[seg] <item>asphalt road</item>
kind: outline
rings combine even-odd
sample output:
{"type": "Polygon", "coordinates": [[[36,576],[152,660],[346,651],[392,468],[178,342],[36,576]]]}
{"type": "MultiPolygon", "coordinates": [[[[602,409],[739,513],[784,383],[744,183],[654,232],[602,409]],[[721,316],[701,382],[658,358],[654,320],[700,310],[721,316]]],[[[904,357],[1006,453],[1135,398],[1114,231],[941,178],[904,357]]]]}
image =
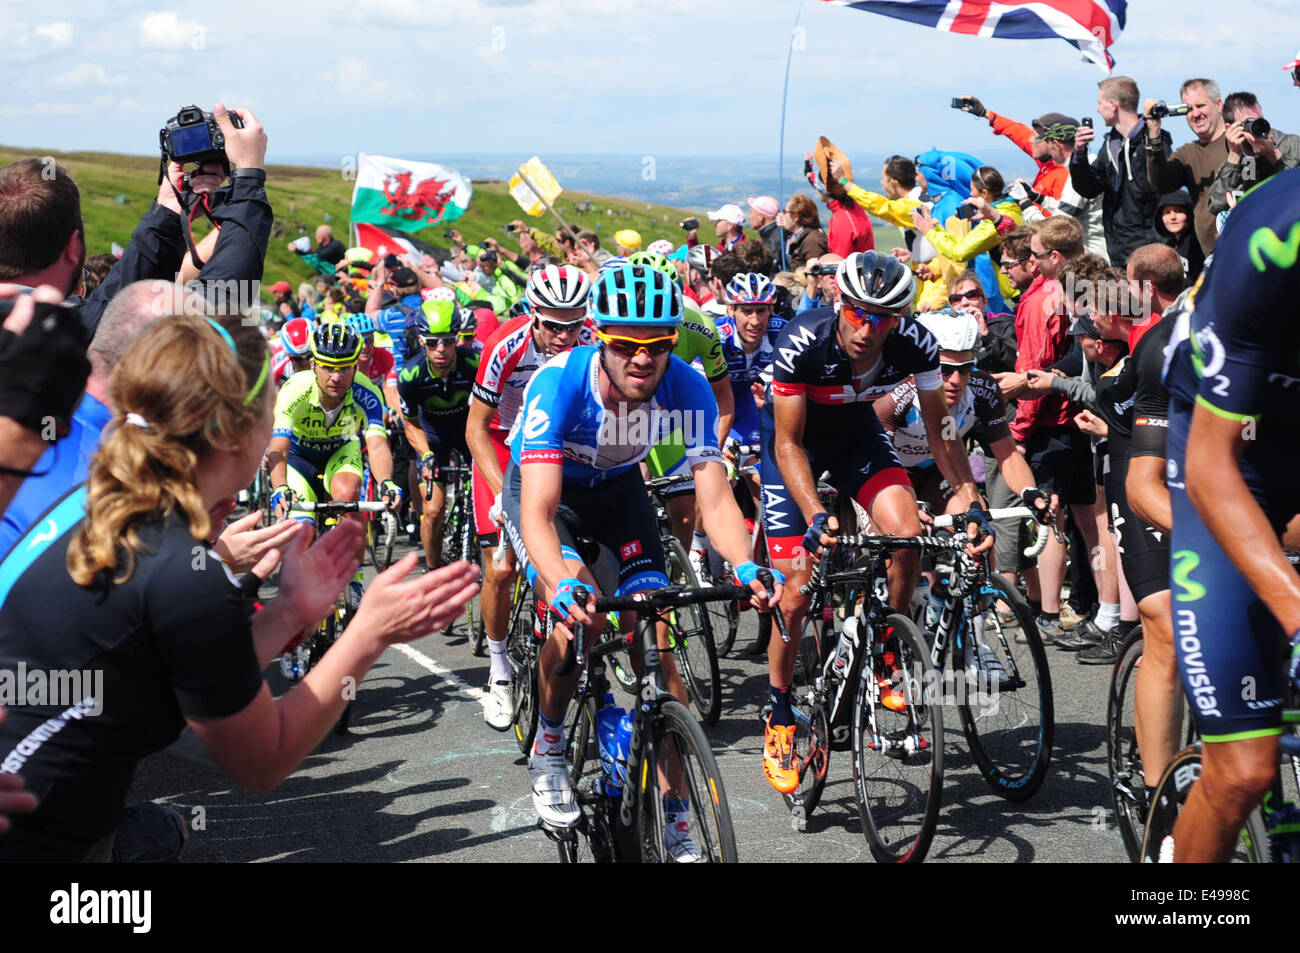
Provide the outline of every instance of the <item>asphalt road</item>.
{"type": "MultiPolygon", "coordinates": [[[[186,861],[403,861],[554,862],[556,847],[535,827],[525,763],[510,733],[498,733],[484,724],[482,702],[488,662],[470,655],[462,620],[452,636],[433,636],[385,653],[360,687],[349,735],[328,737],[294,775],[268,796],[248,793],[224,779],[190,737],[140,765],[130,800],[156,800],[182,809],[194,829],[185,856],[186,861]]],[[[1126,855],[1112,819],[1106,772],[1104,725],[1109,666],[1080,666],[1070,654],[1048,648],[1056,708],[1054,752],[1048,779],[1030,801],[1015,805],[992,794],[972,763],[954,709],[948,717],[943,807],[927,862],[1126,862],[1126,855]]],[[[858,818],[852,789],[850,753],[833,753],[825,795],[802,832],[795,829],[781,799],[762,778],[760,707],[767,702],[766,661],[743,653],[754,637],[753,613],[745,613],[733,656],[722,660],[723,712],[719,724],[708,730],[728,794],[740,859],[752,862],[805,861],[834,862],[872,861],[858,818]]],[[[273,692],[285,690],[277,671],[271,676],[273,692]]]]}

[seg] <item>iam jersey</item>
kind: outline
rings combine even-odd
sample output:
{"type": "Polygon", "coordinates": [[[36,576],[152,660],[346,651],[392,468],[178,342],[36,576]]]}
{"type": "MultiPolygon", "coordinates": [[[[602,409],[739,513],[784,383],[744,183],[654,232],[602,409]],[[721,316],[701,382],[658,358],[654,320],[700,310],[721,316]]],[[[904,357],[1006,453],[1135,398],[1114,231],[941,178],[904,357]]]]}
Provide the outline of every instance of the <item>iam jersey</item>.
{"type": "MultiPolygon", "coordinates": [[[[496,410],[489,423],[489,429],[501,432],[502,437],[510,432],[522,402],[524,391],[534,374],[549,358],[537,348],[532,331],[533,317],[525,314],[507,323],[490,339],[481,356],[477,376],[472,389],[474,398],[496,410]]],[[[592,325],[588,321],[579,333],[577,345],[590,345],[595,343],[592,325]]]]}
{"type": "MultiPolygon", "coordinates": [[[[875,426],[873,401],[913,376],[918,390],[938,390],[941,386],[938,345],[928,330],[911,316],[900,317],[898,326],[888,335],[875,365],[856,377],[838,338],[839,314],[829,309],[815,309],[803,313],[785,325],[777,341],[773,358],[771,393],[776,396],[807,396],[804,442],[809,445],[835,444],[875,426]]],[[[774,431],[772,400],[763,407],[763,427],[774,431]]]]}
{"type": "Polygon", "coordinates": [[[515,466],[530,462],[562,463],[564,483],[591,487],[631,470],[651,449],[675,430],[681,433],[689,466],[722,458],[716,442],[717,407],[707,380],[679,358],[670,354],[665,374],[651,399],[625,415],[607,409],[598,392],[599,364],[597,347],[580,346],[554,357],[534,375],[524,394],[522,411],[517,415],[508,441],[515,466]]]}
{"type": "MultiPolygon", "coordinates": [[[[886,432],[890,434],[900,461],[907,468],[935,466],[935,462],[921,413],[918,393],[914,380],[908,380],[875,402],[875,410],[886,432]]],[[[971,434],[987,445],[1010,436],[1008,413],[996,382],[987,372],[975,371],[970,374],[967,386],[955,407],[948,408],[959,436],[964,438],[971,434]]]]}

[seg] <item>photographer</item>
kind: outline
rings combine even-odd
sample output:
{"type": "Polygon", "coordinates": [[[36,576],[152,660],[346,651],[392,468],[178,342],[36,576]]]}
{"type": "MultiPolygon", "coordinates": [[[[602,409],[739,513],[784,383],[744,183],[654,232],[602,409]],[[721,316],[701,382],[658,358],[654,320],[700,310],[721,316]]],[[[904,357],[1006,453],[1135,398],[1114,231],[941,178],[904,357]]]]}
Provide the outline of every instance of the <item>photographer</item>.
{"type": "Polygon", "coordinates": [[[835,277],[838,265],[844,258],[833,253],[828,253],[816,258],[809,258],[805,270],[806,283],[804,292],[796,304],[796,315],[816,308],[833,308],[838,306],[839,292],[835,277]]]}
{"type": "Polygon", "coordinates": [[[980,118],[986,118],[994,133],[1008,138],[1035,160],[1038,170],[1032,185],[1033,190],[1052,199],[1059,199],[1069,176],[1067,165],[1077,121],[1060,113],[1048,113],[1032,121],[1032,128],[989,110],[976,97],[964,96],[953,101],[953,106],[980,118]]]}
{"type": "Polygon", "coordinates": [[[1226,123],[1227,157],[1217,170],[1210,188],[1207,209],[1213,215],[1229,210],[1228,192],[1243,192],[1281,171],[1300,165],[1300,136],[1279,132],[1265,120],[1257,98],[1250,92],[1237,92],[1229,95],[1223,102],[1223,117],[1226,123]]]}
{"type": "Polygon", "coordinates": [[[1180,88],[1180,99],[1188,108],[1186,122],[1197,139],[1181,146],[1169,155],[1160,139],[1161,119],[1152,113],[1158,100],[1147,98],[1143,110],[1147,128],[1147,178],[1156,194],[1169,194],[1185,187],[1194,202],[1194,218],[1196,234],[1205,255],[1210,255],[1217,240],[1215,217],[1207,208],[1209,187],[1217,171],[1226,159],[1228,150],[1220,91],[1217,83],[1210,79],[1194,78],[1185,81],[1180,88]]]}

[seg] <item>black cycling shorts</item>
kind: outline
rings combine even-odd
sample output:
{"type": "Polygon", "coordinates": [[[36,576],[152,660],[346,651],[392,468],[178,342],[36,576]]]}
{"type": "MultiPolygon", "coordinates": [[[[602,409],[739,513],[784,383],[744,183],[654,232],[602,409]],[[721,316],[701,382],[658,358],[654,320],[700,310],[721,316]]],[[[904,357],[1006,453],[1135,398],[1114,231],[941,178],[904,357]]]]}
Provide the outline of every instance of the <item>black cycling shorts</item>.
{"type": "Polygon", "coordinates": [[[1047,494],[1058,493],[1062,505],[1090,505],[1096,502],[1096,488],[1093,457],[1089,437],[1073,427],[1063,426],[1039,429],[1032,434],[1025,445],[1027,462],[1034,477],[1036,486],[1047,494]]]}
{"type": "Polygon", "coordinates": [[[1141,602],[1146,597],[1169,589],[1169,562],[1170,554],[1168,537],[1140,519],[1127,504],[1126,481],[1129,458],[1128,447],[1111,441],[1110,467],[1104,488],[1111,525],[1118,536],[1118,550],[1125,578],[1136,601],[1141,602]]]}

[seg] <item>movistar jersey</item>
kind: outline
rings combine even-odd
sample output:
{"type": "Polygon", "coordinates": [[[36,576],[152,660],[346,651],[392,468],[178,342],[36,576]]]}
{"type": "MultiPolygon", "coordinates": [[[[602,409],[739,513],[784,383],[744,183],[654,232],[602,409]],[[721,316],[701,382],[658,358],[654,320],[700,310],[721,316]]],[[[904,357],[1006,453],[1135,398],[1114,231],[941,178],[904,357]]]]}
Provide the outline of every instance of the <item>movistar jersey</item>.
{"type": "Polygon", "coordinates": [[[463,445],[471,393],[479,370],[480,355],[471,349],[458,347],[456,365],[446,377],[434,376],[425,354],[414,355],[399,375],[397,385],[404,417],[420,425],[431,441],[463,445]]]}
{"type": "Polygon", "coordinates": [[[716,442],[717,406],[708,383],[680,359],[670,354],[664,375],[651,400],[625,413],[608,409],[599,395],[599,349],[582,345],[555,357],[534,374],[524,395],[523,406],[508,439],[515,465],[533,462],[562,463],[565,483],[595,486],[632,468],[675,428],[681,431],[689,465],[722,458],[716,442]]]}
{"type": "Polygon", "coordinates": [[[383,418],[385,405],[381,391],[363,374],[356,372],[351,390],[336,411],[328,414],[321,408],[321,397],[314,368],[295,373],[279,392],[276,401],[273,436],[289,438],[292,451],[314,462],[323,462],[348,441],[356,439],[358,435],[384,437],[386,432],[383,418]]]}

